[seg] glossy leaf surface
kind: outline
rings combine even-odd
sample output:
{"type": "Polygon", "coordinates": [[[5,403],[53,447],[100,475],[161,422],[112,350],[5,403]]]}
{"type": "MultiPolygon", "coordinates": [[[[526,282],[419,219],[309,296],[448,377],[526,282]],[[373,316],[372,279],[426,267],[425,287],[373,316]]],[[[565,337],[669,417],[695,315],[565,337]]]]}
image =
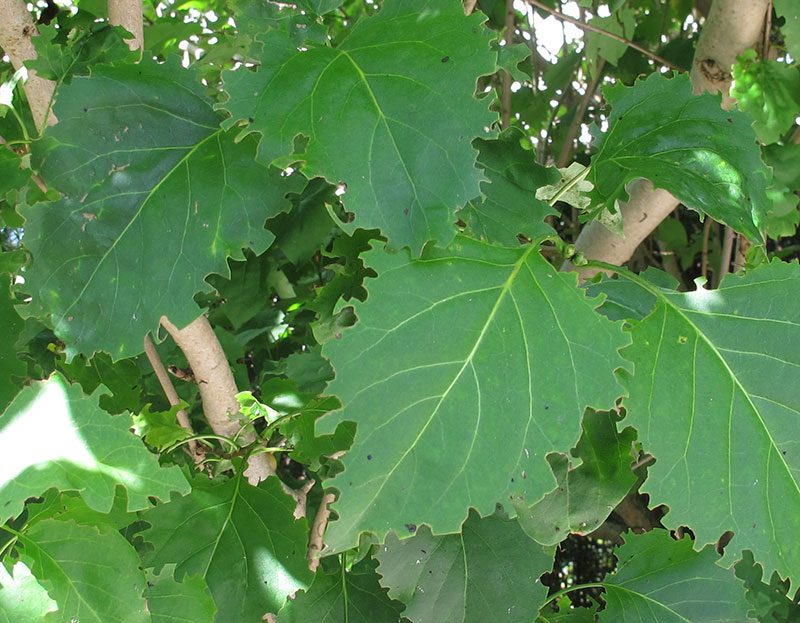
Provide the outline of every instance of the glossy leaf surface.
{"type": "Polygon", "coordinates": [[[287,29],[273,29],[258,38],[264,44],[259,70],[226,72],[225,87],[231,98],[222,105],[233,115],[226,127],[241,119],[249,123],[245,132],[259,132],[258,159],[268,164],[280,159],[302,161],[302,171],[309,179],[316,176],[347,185],[343,203],[356,219],[344,227],[351,233],[355,227],[381,229],[395,247],[410,246],[416,254],[430,239],[446,246],[454,236],[455,210],[480,193],[472,139],[484,135],[497,116],[488,111],[488,102],[473,99],[477,76],[494,71],[496,54],[491,52],[479,12],[466,17],[458,0],[387,0],[378,14],[358,22],[338,47],[310,45],[300,52],[287,29]],[[308,138],[305,149],[297,152],[293,143],[298,134],[308,138]]]}
{"type": "Polygon", "coordinates": [[[124,416],[111,416],[98,407],[96,394],[90,397],[82,395],[80,386],[69,384],[57,373],[49,381],[35,383],[21,392],[0,418],[0,444],[4,449],[0,457],[0,519],[17,516],[21,512],[26,498],[39,496],[52,487],[65,491],[78,491],[90,508],[107,513],[113,506],[116,486],[124,487],[127,493],[129,510],[141,510],[150,507],[149,496],[168,500],[171,491],[188,492],[189,487],[179,467],[159,467],[157,457],[147,451],[143,443],[129,431],[131,421],[124,416]],[[34,435],[38,444],[29,447],[25,442],[34,435]]]}
{"type": "Polygon", "coordinates": [[[625,422],[635,426],[645,449],[657,458],[642,489],[650,494],[652,504],[667,504],[671,510],[662,521],[670,526],[688,525],[696,535],[698,547],[715,542],[727,529],[736,533],[726,552],[729,561],[739,551],[750,548],[769,576],[775,569],[783,576],[797,577],[800,572],[800,542],[792,537],[800,528],[800,477],[800,457],[797,421],[800,410],[800,387],[794,375],[800,363],[800,268],[797,264],[772,263],[741,276],[727,276],[719,289],[684,293],[650,288],[660,299],[653,313],[632,329],[633,344],[622,353],[634,363],[635,375],[621,374],[630,392],[625,422]]]}
{"type": "Polygon", "coordinates": [[[539,255],[534,245],[516,249],[496,248],[462,237],[448,250],[429,248],[419,261],[404,252],[393,254],[374,248],[363,260],[380,275],[367,283],[369,298],[355,307],[359,320],[355,327],[325,344],[322,351],[331,361],[337,376],[327,390],[339,397],[345,409],[320,419],[317,432],[331,432],[340,420],[357,422],[356,440],[344,460],[346,471],[326,484],[341,491],[335,507],[341,518],[330,525],[326,541],[335,551],[355,545],[360,531],[373,531],[382,540],[388,529],[409,537],[422,522],[431,526],[435,534],[457,532],[470,506],[485,514],[493,512],[496,502],[537,499],[552,488],[552,476],[543,457],[552,450],[568,451],[579,437],[581,417],[586,406],[609,407],[621,393],[612,372],[625,363],[616,351],[628,342],[620,327],[594,313],[600,300],[589,300],[575,286],[575,276],[559,273],[539,255]]]}
{"type": "Polygon", "coordinates": [[[608,132],[597,137],[597,152],[592,159],[592,169],[588,178],[595,186],[594,196],[606,207],[614,210],[614,200],[626,200],[625,184],[641,176],[651,180],[657,188],[669,190],[686,205],[742,232],[754,241],[761,241],[760,231],[769,207],[765,192],[772,174],[763,163],[751,127],[751,118],[738,111],[723,111],[719,105],[719,96],[693,95],[688,74],[683,74],[670,80],[656,73],[630,87],[619,85],[606,87],[603,91],[611,107],[608,132]]]}

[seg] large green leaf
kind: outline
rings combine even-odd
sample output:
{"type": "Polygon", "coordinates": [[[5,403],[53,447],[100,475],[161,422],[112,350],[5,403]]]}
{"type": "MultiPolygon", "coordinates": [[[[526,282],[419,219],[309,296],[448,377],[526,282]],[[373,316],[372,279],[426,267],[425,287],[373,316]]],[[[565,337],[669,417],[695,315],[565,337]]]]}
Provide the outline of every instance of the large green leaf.
{"type": "Polygon", "coordinates": [[[765,193],[772,174],[762,161],[749,116],[736,110],[724,111],[719,107],[719,96],[693,94],[688,74],[669,79],[657,73],[629,88],[621,84],[605,87],[603,91],[612,108],[608,131],[598,137],[598,152],[594,155],[588,179],[595,185],[594,196],[605,206],[613,210],[615,200],[627,199],[625,185],[631,180],[643,177],[652,181],[655,186],[670,191],[687,206],[727,224],[756,242],[761,240],[760,232],[769,206],[765,193]]]}
{"type": "Polygon", "coordinates": [[[0,274],[0,324],[3,328],[4,339],[0,343],[0,411],[6,407],[17,393],[27,372],[24,364],[18,357],[18,353],[15,343],[18,336],[22,330],[24,323],[17,313],[9,292],[10,278],[6,275],[0,274]]]}
{"type": "Polygon", "coordinates": [[[611,373],[625,362],[617,351],[629,341],[620,328],[593,311],[601,300],[588,300],[576,286],[576,275],[561,274],[542,258],[535,245],[511,249],[495,247],[461,237],[447,250],[429,247],[418,261],[405,252],[391,254],[377,248],[366,255],[364,263],[378,271],[379,278],[368,283],[369,299],[355,308],[360,319],[354,328],[322,346],[337,374],[328,390],[339,397],[345,410],[320,419],[317,432],[332,432],[342,419],[357,422],[356,441],[344,459],[347,471],[327,483],[341,492],[335,508],[340,517],[328,527],[326,541],[335,551],[354,546],[361,531],[375,531],[381,540],[389,529],[408,537],[422,523],[430,524],[435,534],[458,532],[470,505],[483,515],[493,512],[497,502],[506,503],[511,499],[535,501],[552,488],[552,475],[544,458],[549,451],[568,451],[579,437],[581,417],[586,407],[609,408],[621,392],[611,373]]]}
{"type": "Polygon", "coordinates": [[[552,569],[553,558],[523,533],[517,522],[492,515],[481,520],[473,511],[459,535],[433,536],[427,527],[420,528],[413,538],[401,540],[390,536],[376,554],[380,564],[378,571],[382,576],[381,584],[389,588],[389,595],[408,605],[403,616],[415,622],[462,623],[498,620],[513,622],[528,623],[535,618],[546,597],[546,587],[539,582],[539,576],[552,569]]]}
{"type": "Polygon", "coordinates": [[[24,547],[22,558],[58,605],[58,612],[50,613],[44,620],[48,622],[113,623],[145,623],[150,621],[142,594],[146,587],[145,575],[139,568],[140,561],[136,551],[118,531],[109,525],[85,526],[69,521],[47,519],[37,523],[19,535],[19,541],[24,547]]]}
{"type": "Polygon", "coordinates": [[[24,563],[19,561],[14,564],[10,574],[4,565],[0,564],[0,623],[40,623],[48,613],[57,609],[57,604],[48,596],[47,592],[38,582],[24,563]]]}
{"type": "Polygon", "coordinates": [[[375,571],[376,561],[369,556],[349,569],[342,568],[337,557],[327,559],[316,573],[313,583],[308,590],[298,594],[295,599],[289,600],[281,610],[277,619],[278,623],[310,623],[396,623],[401,620],[400,615],[403,605],[389,597],[385,588],[380,587],[379,578],[375,571]]]}
{"type": "Polygon", "coordinates": [[[213,623],[215,617],[216,609],[213,598],[208,594],[208,588],[205,581],[199,576],[185,576],[182,582],[175,582],[173,575],[173,565],[166,565],[160,574],[147,573],[148,586],[144,594],[147,599],[148,609],[152,618],[152,623],[213,623]]]}
{"type": "Polygon", "coordinates": [[[606,623],[707,623],[746,621],[749,608],[741,583],[734,575],[733,571],[724,569],[716,564],[718,557],[712,545],[696,553],[689,539],[674,541],[665,530],[655,530],[641,535],[628,535],[626,544],[619,549],[617,571],[604,580],[606,608],[599,613],[599,622],[606,623]]]}
{"type": "Polygon", "coordinates": [[[480,172],[474,167],[476,154],[470,143],[474,137],[484,135],[497,116],[488,111],[488,101],[478,102],[473,96],[477,76],[493,72],[497,55],[489,50],[487,31],[478,12],[467,17],[459,0],[386,0],[378,14],[358,22],[338,47],[311,45],[301,51],[285,29],[274,29],[259,37],[265,47],[256,73],[242,69],[225,73],[225,87],[231,98],[223,105],[232,115],[227,127],[242,119],[249,124],[244,132],[259,132],[258,159],[267,164],[288,157],[302,162],[302,170],[308,178],[321,176],[333,183],[347,184],[343,204],[356,215],[354,222],[343,226],[351,233],[355,227],[380,228],[394,246],[410,246],[416,254],[430,239],[446,245],[454,238],[454,211],[479,193],[480,172]],[[294,143],[298,134],[309,138],[303,150],[294,143]]]}
{"type": "Polygon", "coordinates": [[[192,300],[209,271],[228,275],[227,256],[243,257],[241,249],[247,245],[260,254],[274,239],[263,227],[265,219],[290,206],[283,195],[305,182],[297,176],[281,177],[280,173],[253,163],[255,144],[251,139],[238,144],[218,129],[218,119],[191,72],[169,64],[144,63],[134,66],[94,66],[90,77],[78,77],[62,88],[54,111],[59,120],[33,148],[44,181],[62,193],[61,200],[26,210],[26,246],[36,258],[23,287],[34,296],[27,314],[48,316],[57,335],[66,343],[68,355],[105,350],[116,359],[141,353],[144,333],[157,328],[160,316],[167,315],[178,327],[188,324],[201,313],[192,300]]]}
{"type": "Polygon", "coordinates": [[[796,380],[800,361],[800,266],[775,262],[752,271],[744,276],[727,276],[719,289],[679,293],[640,282],[659,298],[655,311],[632,329],[633,344],[622,353],[634,363],[635,375],[621,373],[631,396],[626,401],[627,419],[638,431],[645,449],[657,458],[642,489],[650,494],[653,504],[667,504],[671,510],[662,521],[671,526],[688,525],[696,535],[698,548],[715,541],[728,529],[736,534],[725,552],[729,564],[737,551],[750,548],[769,576],[776,569],[783,577],[800,578],[800,541],[795,536],[800,530],[800,439],[797,424],[800,413],[800,385],[796,380]]]}
{"type": "Polygon", "coordinates": [[[584,416],[581,439],[572,453],[583,461],[573,469],[568,454],[551,453],[547,457],[556,480],[556,488],[539,501],[531,506],[519,503],[514,505],[519,517],[520,524],[529,536],[543,545],[555,545],[564,540],[569,533],[588,534],[597,529],[626,495],[637,480],[631,469],[632,458],[631,453],[632,444],[636,439],[636,433],[630,426],[618,434],[616,424],[616,414],[612,412],[588,413],[584,416]]]}
{"type": "Polygon", "coordinates": [[[130,419],[123,416],[112,416],[98,407],[98,395],[84,396],[79,385],[69,385],[57,372],[48,381],[38,382],[20,392],[0,418],[0,506],[0,520],[19,515],[26,499],[39,496],[53,486],[63,491],[78,491],[90,507],[101,512],[108,512],[114,503],[115,489],[118,484],[127,490],[129,511],[149,508],[148,496],[169,500],[170,491],[189,492],[189,486],[178,467],[160,467],[157,457],[148,452],[142,442],[129,431],[130,419]]]}
{"type": "Polygon", "coordinates": [[[284,493],[276,478],[271,478],[255,487],[248,484],[240,475],[231,480],[217,483],[200,476],[194,480],[192,494],[151,509],[143,517],[152,527],[142,534],[155,547],[145,558],[146,565],[158,568],[166,564],[175,564],[175,578],[181,581],[186,574],[199,575],[205,579],[219,611],[218,621],[257,621],[267,612],[277,612],[289,594],[308,587],[313,577],[306,560],[307,525],[305,520],[294,521],[294,500],[284,493]]]}
{"type": "Polygon", "coordinates": [[[510,132],[495,140],[476,139],[475,144],[479,149],[478,164],[484,168],[488,180],[481,185],[485,198],[471,200],[464,209],[459,212],[459,216],[468,222],[469,231],[478,237],[489,242],[512,246],[518,244],[517,235],[522,234],[530,239],[534,239],[555,234],[554,230],[544,222],[546,215],[559,213],[545,202],[535,198],[535,191],[542,186],[555,183],[561,178],[557,169],[544,167],[535,162],[535,153],[522,147],[519,140],[528,140],[520,136],[518,132],[510,132]]]}

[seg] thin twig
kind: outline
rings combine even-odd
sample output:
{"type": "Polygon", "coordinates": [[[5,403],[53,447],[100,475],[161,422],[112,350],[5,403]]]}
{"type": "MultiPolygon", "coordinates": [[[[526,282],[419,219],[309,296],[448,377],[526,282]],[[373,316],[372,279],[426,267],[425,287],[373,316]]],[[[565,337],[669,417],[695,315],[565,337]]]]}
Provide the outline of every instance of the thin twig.
{"type": "Polygon", "coordinates": [[[331,493],[327,493],[323,496],[312,526],[307,553],[307,558],[311,571],[315,571],[319,564],[319,559],[318,554],[322,550],[324,534],[330,513],[329,505],[335,500],[335,495],[331,493]]]}
{"type": "MultiPolygon", "coordinates": [[[[502,75],[501,108],[501,129],[505,129],[509,127],[510,123],[511,107],[511,91],[512,77],[509,71],[503,70],[502,75]]],[[[513,2],[513,0],[506,0],[506,6],[504,44],[508,46],[512,45],[515,24],[513,2]]]]}
{"type": "Polygon", "coordinates": [[[605,63],[605,59],[601,57],[597,65],[596,74],[592,80],[581,99],[576,113],[569,128],[557,161],[557,168],[565,168],[570,155],[574,146],[574,142],[577,135],[578,129],[582,123],[589,103],[597,88],[605,63]]]}
{"type": "MultiPolygon", "coordinates": [[[[171,406],[176,406],[180,404],[180,400],[169,376],[158,354],[150,334],[147,334],[144,339],[144,345],[145,353],[152,368],[171,406]]],[[[190,435],[195,435],[187,413],[184,409],[180,409],[176,415],[179,425],[188,431],[190,435]]],[[[193,440],[188,442],[190,453],[196,463],[204,459],[201,453],[198,452],[197,442],[193,440]]]]}
{"type": "Polygon", "coordinates": [[[584,30],[596,32],[620,42],[638,51],[657,62],[678,72],[683,72],[684,70],[665,59],[659,56],[623,37],[587,23],[571,17],[548,7],[537,0],[525,0],[540,9],[545,11],[564,21],[571,23],[584,30]]]}
{"type": "Polygon", "coordinates": [[[477,0],[464,0],[464,7],[465,13],[466,15],[470,15],[474,10],[477,4],[477,0]]]}
{"type": "Polygon", "coordinates": [[[701,260],[701,275],[704,279],[708,279],[707,272],[708,274],[708,261],[709,241],[710,231],[712,223],[712,219],[706,215],[706,218],[703,229],[702,249],[701,260]]]}
{"type": "Polygon", "coordinates": [[[724,276],[730,272],[731,255],[732,255],[735,233],[733,229],[729,226],[725,226],[721,256],[719,270],[714,280],[714,289],[718,288],[724,276]]]}

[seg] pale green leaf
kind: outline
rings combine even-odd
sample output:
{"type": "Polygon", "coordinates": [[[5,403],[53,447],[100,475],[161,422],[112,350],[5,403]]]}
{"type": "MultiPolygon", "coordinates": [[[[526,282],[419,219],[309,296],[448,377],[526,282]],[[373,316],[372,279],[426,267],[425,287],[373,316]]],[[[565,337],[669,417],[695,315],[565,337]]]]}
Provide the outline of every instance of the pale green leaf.
{"type": "Polygon", "coordinates": [[[186,575],[181,582],[176,582],[173,576],[174,570],[174,565],[165,565],[161,573],[157,574],[151,572],[147,574],[148,586],[144,593],[151,616],[152,623],[212,623],[215,619],[216,607],[213,599],[208,592],[208,588],[204,579],[197,575],[186,575]]]}
{"type": "Polygon", "coordinates": [[[736,110],[725,111],[720,108],[718,95],[693,95],[688,73],[670,79],[658,74],[653,74],[629,88],[621,84],[605,87],[603,91],[611,107],[608,132],[598,136],[597,149],[588,178],[595,186],[594,196],[607,208],[613,210],[615,201],[628,199],[624,186],[635,178],[648,178],[656,187],[668,190],[687,206],[726,224],[757,242],[761,240],[760,232],[769,206],[765,192],[771,177],[769,169],[763,164],[749,116],[736,110]]]}
{"type": "Polygon", "coordinates": [[[323,353],[331,360],[337,376],[327,390],[340,398],[345,410],[320,419],[317,432],[331,432],[342,419],[357,422],[356,441],[344,459],[347,471],[325,484],[341,492],[334,506],[340,518],[329,525],[325,541],[336,551],[354,546],[361,531],[375,532],[381,541],[389,529],[408,537],[424,522],[437,534],[458,532],[470,505],[485,515],[512,499],[537,500],[552,488],[552,476],[544,457],[550,451],[568,451],[579,437],[581,417],[586,407],[610,408],[621,393],[612,372],[625,362],[616,351],[629,341],[620,328],[594,312],[600,300],[588,300],[576,286],[576,276],[560,273],[541,257],[535,245],[512,249],[494,247],[461,237],[447,250],[429,247],[418,261],[405,252],[393,254],[377,249],[367,253],[364,262],[378,272],[378,279],[368,282],[369,298],[356,306],[357,326],[323,345],[323,353]]]}
{"type": "Polygon", "coordinates": [[[205,286],[203,279],[210,271],[228,275],[227,257],[242,258],[242,248],[248,246],[260,254],[275,238],[263,228],[266,218],[290,207],[284,196],[304,181],[298,176],[286,177],[253,163],[255,142],[250,139],[238,144],[218,129],[218,118],[190,71],[172,65],[143,62],[134,66],[94,66],[90,77],[78,77],[62,88],[54,110],[59,120],[33,148],[45,182],[62,193],[61,200],[26,209],[26,246],[37,259],[26,275],[24,290],[34,297],[25,310],[28,315],[47,316],[57,335],[66,343],[67,356],[104,350],[116,359],[141,353],[145,333],[156,329],[163,314],[181,328],[201,314],[191,297],[205,286]]]}
{"type": "Polygon", "coordinates": [[[47,519],[33,525],[18,537],[24,547],[22,558],[58,605],[58,611],[49,614],[43,621],[70,623],[145,623],[150,621],[142,594],[146,587],[145,575],[139,568],[141,563],[135,550],[117,530],[109,525],[85,526],[69,521],[47,519]]]}
{"type": "Polygon", "coordinates": [[[148,452],[140,440],[129,431],[130,419],[124,416],[111,416],[98,407],[98,394],[84,396],[79,385],[69,385],[58,372],[48,380],[36,383],[20,392],[0,418],[0,447],[5,448],[0,455],[0,519],[18,516],[27,498],[39,496],[53,486],[63,491],[78,491],[90,507],[101,512],[108,512],[113,505],[116,486],[123,486],[127,491],[129,511],[149,508],[148,496],[169,500],[170,491],[188,492],[189,487],[179,467],[160,467],[156,456],[148,452]]]}
{"type": "Polygon", "coordinates": [[[800,8],[794,0],[773,0],[774,8],[777,14],[785,19],[785,24],[781,27],[781,31],[784,35],[787,49],[789,53],[795,60],[800,59],[800,8]]]}
{"type": "Polygon", "coordinates": [[[281,610],[277,619],[278,623],[375,623],[396,623],[401,620],[402,603],[392,600],[378,583],[379,577],[375,571],[376,561],[368,557],[346,570],[339,563],[338,557],[323,560],[323,565],[317,570],[312,586],[306,591],[298,593],[295,599],[287,601],[281,610]]]}
{"type": "Polygon", "coordinates": [[[748,604],[745,598],[742,584],[734,575],[733,571],[724,569],[716,564],[718,557],[712,545],[699,552],[694,551],[691,540],[674,541],[665,530],[655,530],[641,535],[626,535],[627,544],[617,550],[618,570],[604,580],[606,608],[597,614],[600,623],[724,623],[747,621],[748,604]]]}
{"type": "Polygon", "coordinates": [[[454,238],[454,211],[479,193],[480,172],[476,168],[472,138],[484,135],[497,116],[488,110],[488,102],[473,98],[477,76],[494,72],[497,55],[489,50],[489,36],[479,12],[466,17],[459,0],[386,0],[378,14],[358,21],[338,47],[308,44],[308,48],[299,52],[288,31],[276,28],[259,37],[265,48],[257,71],[238,70],[225,73],[225,88],[231,98],[222,105],[232,116],[226,128],[241,120],[249,123],[243,133],[259,132],[258,159],[264,163],[301,161],[303,173],[309,178],[319,176],[347,186],[342,200],[347,210],[355,214],[355,221],[341,226],[351,233],[356,228],[380,228],[394,247],[410,246],[416,254],[431,239],[445,245],[454,238]],[[294,142],[299,134],[309,140],[294,142]]]}
{"type": "Polygon", "coordinates": [[[555,545],[564,540],[570,533],[589,534],[599,527],[637,481],[631,469],[632,458],[631,453],[632,444],[636,439],[636,433],[630,426],[618,434],[615,412],[587,412],[583,421],[581,439],[572,454],[583,462],[573,468],[569,455],[554,453],[546,456],[556,480],[557,487],[542,499],[531,506],[518,503],[514,504],[521,526],[530,537],[544,545],[555,545]]]}
{"type": "Polygon", "coordinates": [[[186,574],[199,575],[205,580],[219,610],[218,621],[257,621],[267,612],[277,612],[288,595],[311,584],[313,576],[306,562],[307,525],[305,519],[294,521],[294,500],[284,493],[276,478],[270,478],[255,487],[248,484],[241,476],[222,482],[210,481],[201,476],[194,479],[192,494],[151,509],[142,518],[152,526],[142,536],[156,548],[146,556],[145,564],[159,569],[166,564],[175,564],[175,578],[181,581],[186,574]]]}
{"type": "Polygon", "coordinates": [[[733,84],[730,90],[730,96],[736,98],[739,109],[748,113],[755,119],[754,128],[757,136],[762,143],[769,144],[778,142],[783,134],[793,127],[800,107],[800,69],[775,60],[757,60],[755,50],[745,50],[733,66],[733,84]]]}
{"type": "Polygon", "coordinates": [[[800,266],[776,262],[750,271],[746,276],[727,276],[719,289],[678,293],[641,283],[659,298],[653,313],[632,328],[633,344],[622,353],[634,363],[635,374],[621,373],[629,392],[626,421],[637,429],[645,450],[657,458],[642,489],[650,494],[652,505],[665,504],[671,509],[662,521],[670,527],[689,526],[695,535],[698,548],[716,541],[728,529],[735,533],[725,552],[728,564],[739,550],[750,549],[769,575],[776,569],[783,577],[800,578],[800,511],[800,443],[796,424],[800,410],[800,384],[796,383],[800,360],[800,266]]]}
{"type": "Polygon", "coordinates": [[[375,555],[380,562],[378,571],[382,577],[381,584],[389,588],[389,595],[408,605],[403,616],[417,623],[432,621],[439,623],[479,623],[496,620],[527,623],[535,618],[546,597],[547,588],[538,581],[540,575],[552,569],[552,554],[546,554],[543,548],[525,536],[517,522],[492,515],[481,520],[473,511],[458,535],[434,536],[427,527],[420,528],[413,538],[400,540],[390,535],[375,555]]]}
{"type": "Polygon", "coordinates": [[[49,612],[57,610],[57,604],[48,596],[47,592],[38,582],[23,562],[17,562],[13,564],[11,574],[4,565],[0,564],[0,623],[41,623],[49,612]]]}

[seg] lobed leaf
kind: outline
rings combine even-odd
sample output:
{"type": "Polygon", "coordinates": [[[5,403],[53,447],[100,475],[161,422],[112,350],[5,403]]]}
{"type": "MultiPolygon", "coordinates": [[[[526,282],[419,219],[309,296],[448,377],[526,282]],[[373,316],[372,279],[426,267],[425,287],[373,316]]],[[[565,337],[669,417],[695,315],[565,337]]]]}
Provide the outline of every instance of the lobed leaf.
{"type": "Polygon", "coordinates": [[[376,561],[369,557],[362,560],[348,569],[343,568],[337,557],[325,559],[329,563],[317,571],[312,584],[306,591],[300,593],[293,599],[287,601],[277,617],[277,623],[339,623],[343,621],[350,623],[396,623],[401,620],[402,604],[391,599],[379,583],[379,577],[375,571],[376,561]]]}
{"type": "Polygon", "coordinates": [[[79,621],[83,623],[145,623],[150,621],[142,594],[146,586],[144,573],[139,569],[140,560],[135,550],[117,530],[107,524],[95,526],[83,526],[70,521],[47,519],[36,523],[17,538],[24,547],[22,558],[58,605],[58,611],[49,613],[43,621],[79,621]]]}
{"type": "Polygon", "coordinates": [[[714,542],[729,529],[735,534],[725,553],[730,564],[733,552],[750,548],[769,576],[775,569],[784,577],[797,578],[800,574],[800,543],[794,536],[800,528],[800,445],[796,424],[800,410],[800,385],[795,381],[800,359],[800,265],[775,262],[740,276],[726,276],[719,289],[679,293],[650,286],[646,288],[659,299],[653,313],[632,328],[633,344],[622,353],[634,363],[635,374],[620,373],[631,397],[626,399],[627,419],[638,431],[645,450],[657,458],[642,489],[650,494],[653,504],[668,504],[670,511],[663,521],[670,526],[688,525],[695,534],[697,547],[714,542]]]}
{"type": "Polygon", "coordinates": [[[489,50],[487,31],[478,12],[466,17],[461,3],[455,0],[386,0],[377,15],[359,21],[337,48],[310,43],[300,51],[287,29],[272,29],[260,37],[264,49],[257,72],[242,70],[225,72],[225,88],[231,97],[222,106],[232,114],[224,128],[242,120],[248,125],[242,133],[259,132],[258,160],[265,163],[300,161],[307,178],[319,176],[347,186],[342,202],[355,216],[354,222],[340,225],[351,234],[355,228],[380,228],[394,247],[409,246],[416,254],[431,239],[445,247],[454,237],[454,211],[480,192],[472,139],[483,134],[496,118],[485,102],[473,98],[477,76],[495,71],[496,54],[489,50]],[[301,135],[308,141],[294,141],[301,135]]]}
{"type": "Polygon", "coordinates": [[[55,109],[59,121],[32,147],[44,180],[63,194],[61,200],[26,209],[26,245],[36,259],[26,274],[25,290],[33,294],[33,302],[22,310],[29,315],[48,317],[57,335],[66,343],[67,356],[104,350],[115,360],[143,352],[143,335],[157,328],[160,316],[166,315],[181,328],[201,313],[191,297],[205,286],[203,280],[210,271],[228,275],[227,257],[242,258],[242,247],[251,247],[257,254],[265,250],[275,237],[263,228],[265,220],[290,206],[284,195],[304,183],[298,176],[281,177],[279,172],[253,164],[254,141],[236,142],[218,129],[218,118],[189,71],[171,65],[144,62],[135,66],[94,66],[91,77],[77,77],[61,89],[55,109]]]}
{"type": "Polygon", "coordinates": [[[20,392],[0,418],[0,445],[5,449],[0,455],[0,520],[18,516],[26,499],[39,496],[52,487],[65,491],[78,491],[91,508],[106,513],[113,507],[116,486],[126,488],[129,511],[141,510],[149,507],[148,496],[168,500],[171,491],[188,492],[189,487],[178,466],[161,467],[157,460],[129,430],[130,420],[124,416],[112,417],[98,406],[98,394],[84,396],[79,385],[69,385],[59,373],[55,373],[49,380],[35,383],[20,392]]]}
{"type": "Polygon", "coordinates": [[[41,586],[25,564],[18,560],[13,566],[10,574],[5,565],[0,565],[0,623],[39,623],[46,617],[47,613],[57,609],[57,605],[48,595],[46,590],[41,586]]]}
{"type": "Polygon", "coordinates": [[[378,571],[382,576],[381,585],[389,587],[389,595],[408,605],[403,616],[414,622],[460,623],[481,622],[500,619],[504,621],[526,623],[533,620],[546,598],[546,587],[539,582],[539,575],[552,569],[552,557],[541,547],[525,536],[517,522],[493,515],[481,519],[473,512],[464,524],[460,535],[434,536],[427,527],[421,528],[413,538],[402,540],[390,536],[375,556],[381,562],[378,571]]]}
{"type": "Polygon", "coordinates": [[[741,584],[730,570],[724,569],[715,564],[718,556],[711,545],[696,553],[689,539],[674,541],[665,530],[655,530],[641,535],[629,535],[626,544],[618,549],[618,566],[616,572],[604,580],[606,608],[599,613],[598,620],[602,623],[725,623],[733,621],[747,621],[748,606],[741,584]]]}
{"type": "Polygon", "coordinates": [[[644,177],[652,181],[655,187],[667,189],[688,206],[747,235],[752,241],[759,242],[769,204],[765,193],[772,174],[762,161],[748,115],[735,110],[725,111],[719,107],[719,96],[693,95],[688,73],[669,79],[657,73],[631,87],[620,85],[606,87],[602,90],[612,108],[608,131],[601,135],[596,131],[597,149],[588,178],[595,186],[594,197],[612,211],[615,201],[627,199],[625,185],[633,179],[644,177]]]}
{"type": "Polygon", "coordinates": [[[152,526],[142,536],[155,547],[145,558],[145,565],[158,568],[166,564],[175,564],[175,579],[181,581],[186,574],[199,575],[205,580],[219,610],[218,619],[224,621],[257,621],[267,612],[277,612],[289,594],[308,587],[313,577],[307,566],[306,553],[307,528],[305,519],[295,521],[293,517],[294,501],[284,493],[276,478],[271,478],[255,487],[247,484],[241,476],[224,482],[214,482],[200,476],[194,480],[191,494],[151,509],[142,518],[152,526]]]}
{"type": "Polygon", "coordinates": [[[375,532],[381,541],[389,529],[408,537],[423,522],[431,526],[434,534],[458,532],[470,505],[483,515],[493,512],[497,502],[536,500],[552,488],[552,477],[544,458],[549,451],[570,449],[578,437],[585,407],[610,408],[621,392],[612,372],[625,362],[616,351],[628,342],[620,327],[595,313],[599,300],[590,300],[575,286],[576,276],[559,273],[538,254],[535,244],[511,250],[460,237],[447,251],[429,246],[419,261],[404,252],[393,254],[377,249],[366,254],[364,262],[380,275],[369,284],[369,299],[355,308],[360,319],[354,328],[323,345],[323,353],[331,360],[337,376],[327,390],[339,397],[345,409],[318,420],[317,433],[332,432],[342,419],[358,423],[354,444],[344,459],[346,471],[327,483],[341,492],[334,507],[340,518],[329,525],[325,540],[335,552],[354,546],[361,531],[375,532]]]}
{"type": "Polygon", "coordinates": [[[582,460],[576,467],[571,467],[569,455],[551,452],[547,457],[558,485],[542,499],[530,506],[522,503],[514,504],[521,527],[532,539],[544,545],[557,545],[571,533],[587,535],[597,529],[623,499],[637,481],[631,469],[632,458],[631,453],[632,444],[636,439],[636,433],[630,426],[618,434],[616,424],[616,414],[612,412],[588,413],[583,418],[581,438],[572,454],[582,460]]]}

